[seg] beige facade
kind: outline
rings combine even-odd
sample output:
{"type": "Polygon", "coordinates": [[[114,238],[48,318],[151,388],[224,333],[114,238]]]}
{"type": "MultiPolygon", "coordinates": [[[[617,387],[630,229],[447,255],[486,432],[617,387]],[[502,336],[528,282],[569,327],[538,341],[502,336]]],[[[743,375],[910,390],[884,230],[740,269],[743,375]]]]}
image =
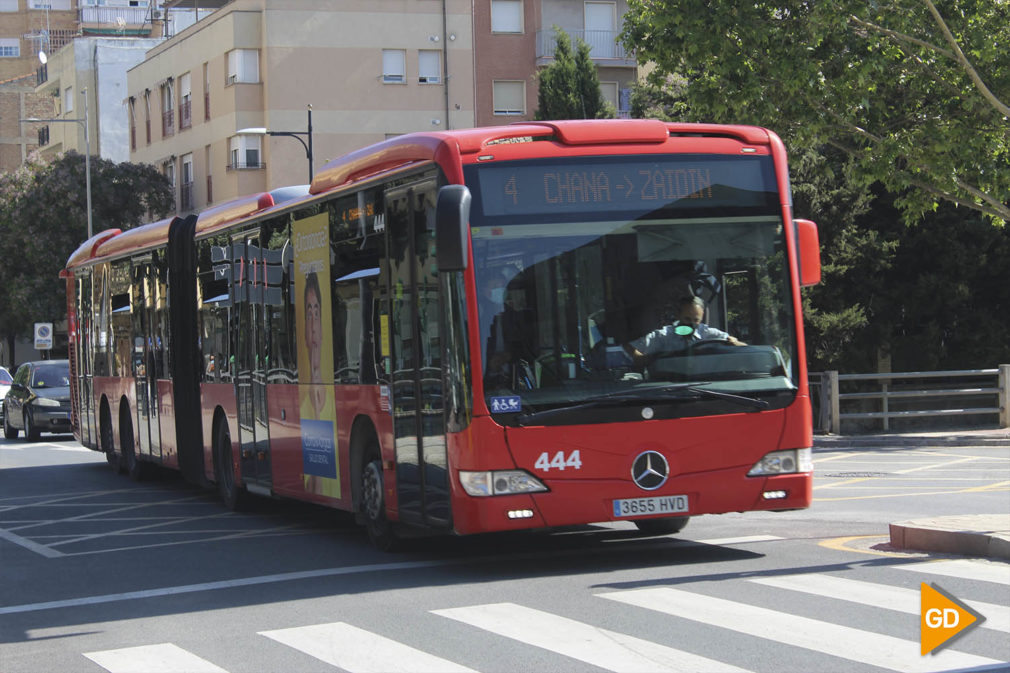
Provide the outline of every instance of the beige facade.
{"type": "Polygon", "coordinates": [[[180,212],[196,210],[246,194],[308,181],[307,152],[297,137],[237,134],[237,130],[260,127],[276,132],[306,133],[309,105],[312,109],[314,169],[319,170],[330,158],[401,133],[473,126],[473,64],[470,3],[465,0],[385,0],[379,3],[368,0],[234,0],[150,51],[146,60],[128,72],[132,161],[158,165],[176,181],[180,212]]]}

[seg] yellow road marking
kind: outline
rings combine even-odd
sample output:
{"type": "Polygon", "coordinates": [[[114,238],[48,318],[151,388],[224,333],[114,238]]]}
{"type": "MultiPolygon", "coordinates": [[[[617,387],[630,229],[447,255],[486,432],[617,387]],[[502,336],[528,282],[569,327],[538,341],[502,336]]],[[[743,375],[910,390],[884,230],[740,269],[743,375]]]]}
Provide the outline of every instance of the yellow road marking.
{"type": "Polygon", "coordinates": [[[883,542],[889,542],[889,536],[871,535],[864,535],[862,536],[854,536],[835,538],[818,542],[819,546],[839,551],[851,552],[890,557],[898,556],[903,557],[915,557],[922,554],[910,554],[899,552],[885,552],[868,549],[860,549],[849,547],[846,544],[856,541],[871,539],[877,539],[883,542]]]}

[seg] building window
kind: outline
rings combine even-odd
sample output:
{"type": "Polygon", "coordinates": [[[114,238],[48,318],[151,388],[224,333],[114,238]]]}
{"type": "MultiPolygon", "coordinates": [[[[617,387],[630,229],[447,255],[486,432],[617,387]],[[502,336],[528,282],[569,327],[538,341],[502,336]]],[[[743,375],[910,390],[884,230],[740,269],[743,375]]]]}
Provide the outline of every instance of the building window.
{"type": "Polygon", "coordinates": [[[180,76],[179,91],[180,95],[179,114],[180,128],[183,129],[192,127],[192,112],[191,108],[192,104],[191,97],[191,77],[190,73],[186,73],[180,76]]]}
{"type": "Polygon", "coordinates": [[[191,153],[184,155],[181,159],[180,210],[187,211],[193,210],[194,206],[194,201],[193,194],[194,188],[193,157],[191,153]]]}
{"type": "Polygon", "coordinates": [[[441,52],[434,50],[421,50],[418,54],[418,70],[420,83],[436,84],[441,82],[441,52]]]}
{"type": "Polygon", "coordinates": [[[210,83],[209,64],[204,62],[203,67],[204,99],[204,103],[205,121],[210,121],[211,117],[210,106],[210,83]]]}
{"type": "Polygon", "coordinates": [[[161,85],[162,136],[166,137],[174,135],[174,105],[173,84],[171,78],[161,85]]]}
{"type": "Polygon", "coordinates": [[[382,52],[383,62],[383,68],[382,81],[385,83],[405,83],[405,50],[384,49],[382,52]]]}
{"type": "Polygon", "coordinates": [[[523,11],[522,0],[491,0],[491,29],[493,33],[523,33],[523,11]]]}
{"type": "Polygon", "coordinates": [[[20,39],[16,38],[4,38],[0,40],[0,58],[20,58],[20,39]]]}
{"type": "Polygon", "coordinates": [[[131,96],[128,102],[129,123],[130,135],[130,149],[134,151],[137,149],[136,138],[136,103],[135,98],[131,96]]]}
{"type": "Polygon", "coordinates": [[[147,146],[151,144],[152,137],[151,128],[151,114],[150,91],[146,89],[144,95],[145,117],[145,122],[146,142],[147,146]]]}
{"type": "Polygon", "coordinates": [[[619,87],[618,82],[606,81],[600,81],[600,90],[604,99],[613,106],[615,113],[619,108],[619,87]]]}
{"type": "Polygon", "coordinates": [[[590,47],[590,55],[594,58],[612,58],[616,57],[617,19],[617,8],[615,2],[586,1],[584,5],[584,12],[585,40],[590,47]]]}
{"type": "Polygon", "coordinates": [[[493,81],[493,115],[525,115],[525,81],[493,81]]]}
{"type": "Polygon", "coordinates": [[[0,12],[15,12],[19,11],[18,0],[0,0],[0,12]]]}
{"type": "Polygon", "coordinates": [[[69,113],[73,112],[74,106],[74,102],[73,87],[67,87],[64,91],[64,113],[69,113]]]}
{"type": "Polygon", "coordinates": [[[243,49],[236,49],[228,52],[228,66],[226,78],[226,85],[237,83],[256,83],[260,82],[259,73],[259,50],[243,49]]]}
{"type": "Polygon", "coordinates": [[[229,169],[255,169],[264,167],[260,160],[261,152],[261,136],[255,135],[237,135],[230,138],[229,145],[229,169]]]}

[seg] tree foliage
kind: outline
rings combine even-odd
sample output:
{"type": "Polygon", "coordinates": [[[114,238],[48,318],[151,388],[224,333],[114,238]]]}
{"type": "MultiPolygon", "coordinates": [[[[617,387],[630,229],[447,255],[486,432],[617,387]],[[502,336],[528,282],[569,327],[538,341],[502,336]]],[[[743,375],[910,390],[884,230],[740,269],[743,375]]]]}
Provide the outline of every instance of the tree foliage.
{"type": "Polygon", "coordinates": [[[539,120],[612,118],[616,115],[613,107],[602,95],[597,69],[591,58],[589,45],[578,38],[574,53],[571,40],[565,31],[555,27],[556,43],[553,63],[539,72],[538,107],[535,117],[539,120]]]}
{"type": "Polygon", "coordinates": [[[833,147],[845,154],[849,180],[867,186],[879,181],[893,194],[905,220],[911,222],[945,202],[969,206],[1001,226],[1010,216],[1010,61],[1010,4],[988,0],[838,0],[830,3],[788,0],[741,3],[712,0],[629,0],[623,35],[627,48],[636,50],[639,60],[657,65],[649,79],[654,86],[665,87],[671,75],[686,79],[681,111],[685,120],[758,124],[775,129],[792,147],[833,147]]]}
{"type": "MultiPolygon", "coordinates": [[[[70,150],[49,164],[32,159],[16,171],[0,175],[0,289],[0,336],[12,344],[14,339],[30,334],[34,322],[57,322],[65,316],[65,285],[58,275],[70,255],[87,238],[87,206],[85,157],[70,150]]],[[[173,189],[167,179],[152,166],[127,163],[116,163],[93,156],[91,161],[93,229],[96,233],[109,228],[129,229],[152,217],[162,217],[174,209],[173,189]]]]}

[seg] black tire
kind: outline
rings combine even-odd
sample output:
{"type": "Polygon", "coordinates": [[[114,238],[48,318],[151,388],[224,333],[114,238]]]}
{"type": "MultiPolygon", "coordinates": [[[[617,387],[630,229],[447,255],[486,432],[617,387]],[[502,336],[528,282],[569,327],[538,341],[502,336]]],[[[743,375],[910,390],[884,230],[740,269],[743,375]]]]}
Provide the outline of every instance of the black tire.
{"type": "Polygon", "coordinates": [[[689,516],[638,520],[633,522],[640,531],[649,535],[665,535],[679,533],[687,524],[690,519],[689,516]]]}
{"type": "Polygon", "coordinates": [[[32,412],[29,407],[24,409],[23,414],[24,436],[25,442],[35,442],[39,441],[41,434],[40,429],[34,424],[32,412]]]}
{"type": "Polygon", "coordinates": [[[122,473],[123,467],[120,455],[116,452],[115,447],[110,415],[106,409],[103,409],[101,416],[100,427],[100,440],[102,449],[105,454],[107,462],[113,473],[118,474],[122,473]]]}
{"type": "Polygon", "coordinates": [[[10,425],[10,415],[5,407],[4,414],[3,429],[5,438],[9,440],[16,439],[19,434],[19,430],[10,425]]]}
{"type": "Polygon", "coordinates": [[[384,482],[382,474],[382,466],[377,442],[373,438],[365,452],[364,463],[360,478],[360,510],[370,540],[377,549],[387,552],[395,551],[401,544],[391,524],[386,517],[384,497],[384,482]]]}
{"type": "Polygon", "coordinates": [[[121,421],[120,428],[120,434],[123,468],[132,481],[141,481],[145,478],[146,474],[145,464],[137,457],[136,452],[135,438],[132,423],[129,418],[121,421]]]}
{"type": "Polygon", "coordinates": [[[229,429],[226,420],[218,421],[215,431],[214,452],[214,468],[219,494],[226,508],[232,511],[241,511],[247,507],[249,495],[245,488],[237,484],[232,456],[232,447],[229,429]]]}

